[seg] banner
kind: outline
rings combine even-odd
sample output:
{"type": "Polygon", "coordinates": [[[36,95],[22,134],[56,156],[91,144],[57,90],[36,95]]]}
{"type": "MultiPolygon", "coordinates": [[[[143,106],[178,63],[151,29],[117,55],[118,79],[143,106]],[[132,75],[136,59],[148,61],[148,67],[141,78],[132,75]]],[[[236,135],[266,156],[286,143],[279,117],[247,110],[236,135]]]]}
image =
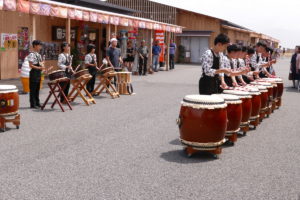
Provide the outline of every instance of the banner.
{"type": "Polygon", "coordinates": [[[90,12],[90,21],[93,22],[97,22],[98,21],[97,18],[98,17],[97,14],[98,13],[90,12]]]}
{"type": "Polygon", "coordinates": [[[50,16],[57,17],[59,14],[59,7],[53,6],[51,6],[50,12],[50,16]]]}
{"type": "Polygon", "coordinates": [[[39,14],[40,10],[40,3],[32,2],[30,4],[30,13],[33,14],[37,14],[35,15],[39,14]]]}
{"type": "Polygon", "coordinates": [[[88,11],[84,11],[82,12],[83,14],[83,21],[90,21],[90,15],[88,11]]]}
{"type": "Polygon", "coordinates": [[[58,17],[63,18],[67,18],[68,16],[68,9],[67,8],[59,7],[58,11],[59,13],[58,17]]]}
{"type": "Polygon", "coordinates": [[[82,20],[83,18],[83,12],[80,10],[75,10],[75,19],[78,20],[82,20]]]}
{"type": "Polygon", "coordinates": [[[19,0],[17,5],[17,9],[19,12],[28,13],[29,13],[30,9],[30,5],[29,1],[25,0],[19,0]]]}
{"type": "Polygon", "coordinates": [[[29,35],[29,31],[28,27],[18,27],[18,69],[20,69],[21,68],[25,58],[29,53],[30,43],[29,35]]]}
{"type": "Polygon", "coordinates": [[[41,4],[40,6],[40,10],[39,14],[41,15],[48,16],[50,15],[51,7],[50,5],[46,4],[41,4]]]}
{"type": "Polygon", "coordinates": [[[3,10],[12,11],[16,11],[16,0],[4,0],[3,3],[3,10]]]}
{"type": "Polygon", "coordinates": [[[164,31],[160,30],[155,30],[154,42],[157,41],[159,41],[159,44],[161,48],[161,51],[159,60],[160,62],[164,62],[165,58],[164,60],[165,50],[165,40],[164,31]]]}

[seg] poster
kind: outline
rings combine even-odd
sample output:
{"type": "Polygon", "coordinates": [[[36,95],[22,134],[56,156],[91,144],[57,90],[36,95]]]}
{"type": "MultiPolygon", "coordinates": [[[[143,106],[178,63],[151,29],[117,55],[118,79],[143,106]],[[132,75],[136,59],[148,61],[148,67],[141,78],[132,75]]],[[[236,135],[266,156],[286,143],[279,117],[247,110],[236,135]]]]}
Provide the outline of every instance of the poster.
{"type": "Polygon", "coordinates": [[[2,33],[1,36],[1,47],[6,49],[13,48],[17,48],[18,44],[17,38],[17,34],[2,33]]]}
{"type": "Polygon", "coordinates": [[[155,40],[153,41],[159,41],[159,44],[162,50],[160,56],[159,60],[160,62],[164,62],[165,48],[164,39],[165,41],[164,31],[160,30],[156,30],[155,33],[155,37],[154,35],[155,40]]]}
{"type": "Polygon", "coordinates": [[[18,69],[20,69],[25,58],[29,53],[30,44],[29,31],[28,27],[19,27],[18,30],[18,69]]]}
{"type": "Polygon", "coordinates": [[[40,53],[41,55],[45,55],[45,59],[48,60],[58,60],[59,50],[59,44],[57,43],[47,42],[49,43],[45,42],[43,43],[43,47],[40,53]]]}

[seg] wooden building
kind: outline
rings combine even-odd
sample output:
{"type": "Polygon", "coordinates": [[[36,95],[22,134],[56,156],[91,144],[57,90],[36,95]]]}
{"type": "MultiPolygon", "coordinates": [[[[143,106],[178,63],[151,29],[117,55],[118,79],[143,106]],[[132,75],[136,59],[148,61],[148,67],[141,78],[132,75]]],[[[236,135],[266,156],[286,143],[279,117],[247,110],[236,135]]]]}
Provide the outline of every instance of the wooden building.
{"type": "MultiPolygon", "coordinates": [[[[45,0],[34,0],[30,1],[24,0],[16,0],[16,6],[11,8],[0,7],[0,30],[1,38],[0,61],[0,79],[16,78],[20,77],[20,67],[25,57],[29,52],[31,43],[34,39],[38,39],[44,42],[44,47],[43,54],[46,55],[46,66],[57,66],[57,57],[60,52],[60,46],[61,42],[66,41],[70,43],[73,51],[78,57],[78,62],[82,62],[85,54],[87,44],[92,43],[97,47],[96,52],[99,60],[102,60],[106,49],[113,34],[117,37],[121,39],[123,33],[129,34],[130,32],[134,32],[134,36],[138,39],[146,39],[150,45],[153,40],[153,32],[156,30],[162,30],[166,32],[167,37],[176,32],[181,32],[182,28],[178,26],[138,17],[132,16],[132,11],[128,12],[128,9],[123,9],[128,15],[107,11],[80,6],[75,6],[74,4],[45,0]],[[42,13],[41,5],[52,9],[46,14],[42,13]],[[70,15],[71,9],[75,16],[70,15]]],[[[109,9],[113,9],[122,10],[120,6],[110,6],[109,9]]]]}

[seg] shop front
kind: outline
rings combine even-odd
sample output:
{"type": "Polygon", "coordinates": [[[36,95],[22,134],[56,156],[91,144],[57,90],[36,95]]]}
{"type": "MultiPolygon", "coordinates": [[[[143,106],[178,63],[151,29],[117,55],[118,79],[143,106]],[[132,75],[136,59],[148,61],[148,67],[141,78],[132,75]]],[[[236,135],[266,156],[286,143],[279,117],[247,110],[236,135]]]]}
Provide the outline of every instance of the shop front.
{"type": "Polygon", "coordinates": [[[167,36],[169,32],[176,32],[181,33],[182,27],[140,18],[103,11],[45,0],[38,1],[12,0],[4,0],[3,4],[0,8],[1,47],[0,52],[0,79],[20,78],[20,69],[25,58],[28,54],[30,50],[30,44],[35,39],[41,40],[44,44],[42,52],[46,60],[46,66],[52,66],[55,70],[58,56],[60,52],[60,45],[64,40],[71,44],[74,65],[82,64],[86,50],[86,46],[91,43],[95,44],[96,48],[96,53],[100,61],[105,57],[105,51],[109,44],[111,37],[118,37],[120,47],[122,51],[122,55],[126,55],[127,41],[132,40],[134,45],[138,46],[141,39],[145,39],[150,49],[153,39],[155,30],[162,30],[167,36]]]}

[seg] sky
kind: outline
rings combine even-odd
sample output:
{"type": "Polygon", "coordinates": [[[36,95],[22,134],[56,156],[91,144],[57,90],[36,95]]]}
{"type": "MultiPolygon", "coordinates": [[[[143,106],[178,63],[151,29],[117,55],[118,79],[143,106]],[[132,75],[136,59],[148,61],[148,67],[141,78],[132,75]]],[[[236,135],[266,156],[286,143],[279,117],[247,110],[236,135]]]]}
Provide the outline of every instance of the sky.
{"type": "Polygon", "coordinates": [[[153,1],[193,11],[215,17],[227,20],[245,27],[260,33],[265,34],[280,40],[283,47],[288,48],[293,48],[297,45],[300,45],[300,0],[227,0],[154,0],[153,1]]]}

